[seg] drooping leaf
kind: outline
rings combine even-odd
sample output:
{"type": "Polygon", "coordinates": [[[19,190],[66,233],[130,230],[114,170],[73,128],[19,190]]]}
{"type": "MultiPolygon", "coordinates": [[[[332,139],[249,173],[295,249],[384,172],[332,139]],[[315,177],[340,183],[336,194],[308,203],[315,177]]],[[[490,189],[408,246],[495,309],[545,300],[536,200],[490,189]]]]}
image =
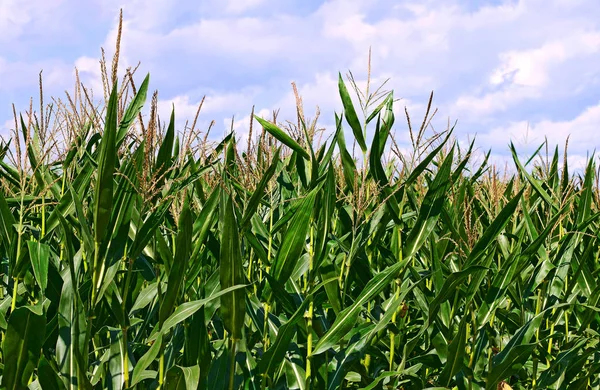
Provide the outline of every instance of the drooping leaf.
{"type": "Polygon", "coordinates": [[[287,146],[298,153],[299,155],[308,160],[310,158],[307,152],[294,140],[285,132],[275,125],[255,115],[254,117],[261,125],[268,132],[274,137],[287,146]]]}

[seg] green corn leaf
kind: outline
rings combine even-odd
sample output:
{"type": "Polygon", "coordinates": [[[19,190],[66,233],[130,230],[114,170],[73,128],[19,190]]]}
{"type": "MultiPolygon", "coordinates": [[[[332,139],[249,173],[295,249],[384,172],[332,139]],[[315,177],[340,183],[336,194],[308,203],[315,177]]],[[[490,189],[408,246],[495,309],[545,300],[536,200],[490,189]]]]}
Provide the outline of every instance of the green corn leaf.
{"type": "Polygon", "coordinates": [[[259,364],[259,368],[262,373],[268,377],[272,377],[275,371],[284,359],[285,354],[288,349],[291,342],[296,333],[296,326],[303,317],[310,300],[306,299],[303,303],[296,311],[287,322],[280,327],[278,331],[277,336],[270,348],[264,354],[259,364]]]}
{"type": "Polygon", "coordinates": [[[155,333],[149,337],[148,341],[156,340],[158,333],[166,334],[173,327],[191,316],[195,313],[202,307],[208,303],[234,291],[244,289],[248,285],[236,285],[222,290],[212,294],[206,298],[194,301],[182,303],[180,304],[170,317],[165,320],[160,331],[155,333]]]}
{"type": "Polygon", "coordinates": [[[342,128],[342,118],[335,114],[336,126],[336,138],[340,152],[342,165],[342,169],[346,183],[347,190],[350,192],[354,191],[354,189],[356,174],[357,169],[354,160],[347,150],[346,146],[345,139],[342,128]]]}
{"type": "Polygon", "coordinates": [[[434,158],[435,158],[444,147],[450,138],[452,134],[452,128],[446,135],[446,136],[435,149],[432,150],[428,155],[424,157],[421,161],[411,172],[404,182],[402,186],[406,187],[414,183],[429,167],[434,158]]]}
{"type": "Polygon", "coordinates": [[[71,185],[70,183],[66,183],[69,189],[68,193],[70,194],[76,213],[77,221],[79,222],[80,234],[82,237],[83,244],[85,249],[87,253],[93,253],[94,249],[94,239],[87,221],[86,216],[83,210],[83,205],[79,196],[79,195],[71,185]]]}
{"type": "Polygon", "coordinates": [[[43,390],[66,390],[65,386],[58,375],[56,370],[44,356],[42,356],[39,362],[38,367],[38,379],[43,390]]]}
{"type": "Polygon", "coordinates": [[[129,129],[140,112],[146,100],[149,81],[149,73],[143,81],[138,90],[135,96],[126,109],[121,120],[116,138],[116,148],[120,147],[124,140],[129,129]]]}
{"type": "Polygon", "coordinates": [[[2,348],[4,360],[4,366],[2,378],[2,387],[8,390],[17,390],[26,389],[33,374],[38,365],[42,346],[44,341],[46,322],[45,316],[34,312],[31,307],[20,307],[11,313],[8,323],[8,327],[3,341],[2,348]]]}
{"type": "Polygon", "coordinates": [[[320,190],[319,186],[310,192],[302,201],[293,216],[286,231],[281,245],[274,260],[273,271],[274,278],[284,285],[291,275],[296,264],[301,255],[306,244],[306,240],[310,224],[312,212],[317,194],[320,190]]]}
{"type": "Polygon", "coordinates": [[[200,377],[200,369],[198,365],[189,367],[173,366],[167,373],[165,387],[168,390],[194,390],[198,388],[200,377]]]}
{"type": "Polygon", "coordinates": [[[65,272],[63,277],[64,281],[59,303],[58,314],[58,338],[56,344],[56,357],[61,378],[67,389],[74,389],[80,381],[80,374],[86,370],[82,357],[85,347],[86,317],[81,302],[77,294],[76,286],[73,286],[72,272],[65,272]]]}
{"type": "Polygon", "coordinates": [[[513,215],[518,205],[520,199],[525,189],[522,189],[519,193],[510,200],[494,220],[484,232],[471,251],[467,260],[466,265],[468,266],[476,262],[484,253],[494,241],[494,240],[502,231],[513,215]]]}
{"type": "Polygon", "coordinates": [[[13,240],[13,236],[17,233],[13,227],[15,220],[9,208],[4,195],[0,191],[0,238],[2,242],[5,242],[6,248],[10,247],[13,240]]]}
{"type": "Polygon", "coordinates": [[[531,354],[538,344],[533,343],[529,344],[517,345],[510,349],[510,352],[506,354],[506,358],[501,363],[494,366],[487,378],[486,390],[496,389],[499,382],[509,377],[514,371],[518,369],[531,354]]]}
{"type": "Polygon", "coordinates": [[[184,364],[187,366],[191,366],[197,363],[200,367],[201,376],[207,376],[211,361],[210,340],[206,324],[205,308],[203,306],[195,313],[191,317],[187,323],[185,337],[186,335],[186,340],[184,352],[184,364]]]}
{"type": "Polygon", "coordinates": [[[175,133],[175,121],[174,106],[171,112],[169,124],[161,145],[158,152],[155,165],[156,174],[159,178],[159,181],[156,186],[160,186],[164,179],[162,177],[167,170],[171,168],[172,162],[172,158],[173,148],[175,133]]]}
{"type": "Polygon", "coordinates": [[[115,139],[116,133],[118,104],[117,100],[118,96],[118,91],[116,83],[113,87],[109,102],[108,102],[104,133],[102,137],[100,148],[98,164],[98,173],[95,191],[94,220],[94,235],[95,241],[98,245],[105,237],[112,209],[113,199],[113,177],[116,160],[116,146],[115,139]]]}
{"type": "Polygon", "coordinates": [[[464,364],[465,354],[465,347],[467,340],[466,330],[467,324],[466,317],[463,317],[460,323],[458,331],[452,340],[448,348],[448,355],[446,363],[438,379],[438,382],[446,387],[450,387],[451,380],[462,368],[464,364]]]}
{"type": "Polygon", "coordinates": [[[268,132],[274,137],[287,146],[298,153],[298,154],[309,161],[310,157],[306,151],[294,140],[287,134],[277,126],[255,115],[254,117],[261,125],[268,132]]]}
{"type": "Polygon", "coordinates": [[[242,229],[246,228],[257,209],[260,203],[261,198],[264,196],[264,191],[267,185],[275,173],[276,170],[279,163],[279,159],[280,149],[277,149],[273,158],[271,164],[264,174],[257,186],[250,199],[247,204],[247,206],[242,219],[241,224],[242,229]]]}
{"type": "Polygon", "coordinates": [[[406,240],[403,250],[403,257],[408,258],[414,255],[423,244],[436,225],[442,210],[447,191],[450,186],[450,178],[454,147],[450,152],[442,164],[438,172],[430,186],[420,207],[418,217],[406,240]]]}
{"type": "MultiPolygon", "coordinates": [[[[60,225],[60,217],[66,218],[75,212],[75,205],[71,196],[71,191],[66,191],[61,197],[57,206],[53,210],[48,218],[46,226],[46,234],[51,233],[54,229],[60,225]]],[[[76,192],[80,194],[87,190],[90,186],[91,181],[94,170],[94,165],[89,158],[83,164],[83,168],[78,173],[75,179],[73,180],[72,185],[76,192]]]]}
{"type": "Polygon", "coordinates": [[[137,232],[134,240],[130,248],[128,256],[131,258],[136,259],[142,252],[151,239],[155,237],[156,230],[161,222],[163,221],[172,203],[172,198],[164,199],[159,207],[152,211],[152,213],[147,216],[141,227],[137,232]]]}
{"type": "Polygon", "coordinates": [[[577,215],[576,224],[581,225],[585,220],[589,219],[592,208],[593,196],[593,183],[595,176],[595,166],[593,158],[590,158],[584,174],[584,179],[582,191],[577,209],[577,215]]]}
{"type": "Polygon", "coordinates": [[[371,113],[368,117],[366,121],[368,123],[370,123],[381,111],[385,106],[389,107],[393,105],[393,91],[389,93],[388,94],[385,98],[371,113]]]}
{"type": "Polygon", "coordinates": [[[407,264],[407,259],[392,266],[381,272],[374,277],[369,282],[364,288],[356,300],[353,305],[340,312],[332,326],[318,342],[313,352],[313,355],[318,355],[328,350],[340,341],[355,324],[357,316],[365,304],[383,291],[395,279],[398,274],[407,264]]]}
{"type": "Polygon", "coordinates": [[[121,329],[109,328],[110,340],[110,344],[108,366],[108,371],[109,375],[106,376],[106,386],[112,389],[119,390],[124,389],[124,379],[126,367],[124,359],[129,359],[128,353],[126,347],[123,342],[123,335],[121,329]]]}
{"type": "MultiPolygon", "coordinates": [[[[585,357],[589,356],[592,352],[591,350],[587,352],[582,351],[590,340],[586,338],[582,337],[574,343],[572,347],[565,351],[562,351],[552,363],[550,367],[542,372],[539,378],[539,388],[550,388],[557,382],[563,378],[567,370],[577,358],[582,355],[585,357]]],[[[565,384],[569,384],[567,380],[565,384]]]]}
{"type": "Polygon", "coordinates": [[[48,282],[48,272],[50,252],[50,248],[48,245],[35,241],[27,241],[27,243],[31,260],[33,272],[37,282],[43,292],[46,290],[48,282]]]}
{"type": "Polygon", "coordinates": [[[163,323],[172,312],[181,290],[191,251],[193,222],[189,204],[189,197],[186,197],[179,219],[175,248],[176,248],[173,264],[169,271],[166,293],[162,300],[159,313],[159,326],[162,327],[163,323]]]}
{"type": "Polygon", "coordinates": [[[146,287],[138,294],[136,299],[133,305],[130,310],[130,317],[135,310],[140,310],[146,307],[152,302],[153,302],[156,297],[158,293],[158,282],[156,282],[151,284],[146,287]]]}
{"type": "Polygon", "coordinates": [[[24,121],[22,115],[20,115],[20,121],[24,139],[27,140],[26,145],[28,159],[33,171],[33,175],[40,189],[49,188],[56,199],[60,196],[60,191],[55,179],[46,168],[46,165],[40,163],[40,159],[39,130],[37,126],[32,126],[33,133],[31,137],[27,133],[27,126],[24,121]]]}
{"type": "Polygon", "coordinates": [[[523,175],[545,202],[556,210],[558,205],[553,201],[551,197],[545,189],[543,189],[538,180],[531,176],[524,167],[518,158],[516,150],[512,142],[511,141],[510,147],[513,159],[520,173],[523,175]]]}
{"type": "Polygon", "coordinates": [[[356,140],[364,154],[367,150],[365,138],[350,96],[343,80],[341,73],[339,73],[338,82],[338,87],[340,96],[343,104],[345,117],[352,130],[356,140]]]}
{"type": "Polygon", "coordinates": [[[443,286],[429,305],[428,313],[429,323],[431,325],[442,303],[447,301],[455,293],[457,288],[468,278],[474,274],[482,273],[488,269],[483,266],[470,266],[464,270],[452,273],[445,280],[443,286]]]}
{"type": "MultiPolygon", "coordinates": [[[[238,285],[246,283],[243,268],[237,219],[233,207],[233,200],[228,195],[224,213],[223,230],[221,241],[220,253],[221,259],[219,267],[221,288],[226,289],[238,285]]],[[[245,291],[240,289],[231,292],[221,297],[221,307],[220,311],[225,327],[235,341],[242,338],[242,332],[245,316],[245,291]]]]}
{"type": "Polygon", "coordinates": [[[150,347],[142,357],[138,361],[133,370],[131,385],[134,386],[140,382],[143,378],[143,374],[148,367],[153,363],[158,356],[162,345],[163,338],[162,333],[158,333],[156,338],[150,347]]]}

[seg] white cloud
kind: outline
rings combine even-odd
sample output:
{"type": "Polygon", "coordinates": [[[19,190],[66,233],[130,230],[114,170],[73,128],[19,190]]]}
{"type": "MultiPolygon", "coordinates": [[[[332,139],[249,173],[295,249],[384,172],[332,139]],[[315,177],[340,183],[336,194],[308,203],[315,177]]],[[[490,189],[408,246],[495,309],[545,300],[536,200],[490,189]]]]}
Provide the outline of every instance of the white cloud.
{"type": "Polygon", "coordinates": [[[14,120],[7,120],[1,125],[0,126],[0,138],[7,142],[9,139],[15,126],[14,124],[14,120]]]}
{"type": "Polygon", "coordinates": [[[560,65],[571,59],[600,52],[600,32],[586,33],[578,33],[564,38],[545,43],[541,47],[530,50],[504,52],[500,54],[501,65],[493,71],[489,81],[493,85],[498,85],[507,82],[519,85],[543,89],[548,87],[552,79],[552,73],[560,72],[560,65]]]}
{"type": "Polygon", "coordinates": [[[21,61],[16,61],[12,62],[0,57],[0,93],[8,93],[13,94],[17,91],[23,91],[27,99],[30,96],[38,96],[39,92],[39,75],[41,70],[42,73],[44,89],[56,92],[58,88],[63,88],[72,80],[71,75],[72,69],[70,65],[59,60],[51,59],[44,61],[27,62],[21,61]]]}
{"type": "Polygon", "coordinates": [[[226,10],[231,13],[237,14],[242,13],[249,10],[257,7],[264,4],[266,0],[226,0],[226,10]]]}
{"type": "Polygon", "coordinates": [[[461,118],[468,118],[472,120],[484,117],[499,112],[503,112],[520,101],[526,99],[535,99],[540,97],[540,92],[532,88],[526,86],[510,85],[499,91],[487,93],[482,96],[472,95],[468,94],[457,98],[452,111],[453,114],[461,118]]]}
{"type": "Polygon", "coordinates": [[[44,29],[53,30],[57,28],[59,23],[53,20],[51,15],[56,14],[58,10],[65,2],[61,0],[39,1],[34,1],[2,0],[0,3],[0,42],[9,44],[21,35],[26,33],[30,34],[35,31],[40,31],[44,29]]]}
{"type": "Polygon", "coordinates": [[[585,166],[587,154],[592,152],[596,146],[600,144],[600,134],[597,130],[600,122],[600,101],[598,104],[587,107],[578,115],[568,120],[557,121],[546,119],[531,123],[524,121],[519,121],[499,126],[486,133],[478,135],[479,142],[488,145],[492,145],[495,151],[507,150],[507,145],[512,141],[519,152],[532,152],[547,139],[551,151],[557,145],[562,153],[567,137],[569,138],[569,149],[570,163],[579,169],[585,166]]]}
{"type": "Polygon", "coordinates": [[[93,93],[94,97],[99,98],[103,97],[103,87],[99,61],[97,58],[87,57],[80,57],[75,62],[75,66],[79,73],[82,83],[93,93]]]}
{"type": "MultiPolygon", "coordinates": [[[[548,134],[550,140],[560,141],[569,133],[592,131],[595,103],[589,98],[600,83],[600,23],[595,16],[600,14],[600,3],[595,0],[513,0],[482,6],[469,6],[462,1],[329,0],[302,12],[271,10],[277,3],[273,0],[229,0],[222,4],[212,0],[202,3],[183,1],[176,8],[168,0],[154,0],[151,6],[140,0],[98,0],[92,3],[99,14],[110,18],[112,27],[103,41],[109,62],[113,52],[118,8],[122,6],[125,14],[120,69],[143,62],[138,75],[151,72],[151,90],[159,88],[161,117],[166,119],[171,103],[175,104],[178,121],[192,120],[202,96],[208,95],[200,117],[204,124],[214,118],[226,130],[234,114],[241,132],[248,122],[253,103],[258,111],[281,108],[280,120],[295,120],[295,101],[289,82],[296,80],[307,116],[313,117],[315,106],[320,106],[322,126],[333,124],[333,111],[341,108],[337,88],[337,71],[351,69],[363,88],[366,75],[368,48],[372,47],[373,86],[390,77],[388,88],[394,89],[396,98],[404,98],[396,105],[396,128],[400,137],[407,138],[403,107],[408,104],[414,126],[419,125],[430,90],[437,92],[433,107],[439,107],[435,130],[445,129],[447,117],[460,119],[456,135],[464,138],[475,129],[479,129],[478,145],[499,147],[504,154],[509,136],[519,139],[530,121],[530,136],[537,141],[548,134]],[[583,113],[578,107],[593,107],[583,113]]],[[[26,87],[34,96],[39,68],[43,67],[48,82],[65,88],[72,83],[72,71],[75,64],[99,97],[101,90],[98,60],[91,53],[78,53],[67,60],[41,60],[11,58],[0,49],[0,93],[26,87]]],[[[35,6],[18,6],[15,0],[0,1],[0,32],[14,40],[33,28],[54,30],[63,23],[67,29],[74,22],[56,17],[75,4],[74,0],[32,1],[35,6]]],[[[580,154],[598,139],[572,135],[572,147],[580,154]]]]}

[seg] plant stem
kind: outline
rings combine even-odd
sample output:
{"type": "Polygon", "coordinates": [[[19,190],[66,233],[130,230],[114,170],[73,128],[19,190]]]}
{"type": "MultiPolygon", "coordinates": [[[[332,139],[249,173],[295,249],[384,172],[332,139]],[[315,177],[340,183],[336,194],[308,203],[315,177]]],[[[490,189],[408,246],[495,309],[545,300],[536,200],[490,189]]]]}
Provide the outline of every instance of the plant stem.
{"type": "Polygon", "coordinates": [[[25,192],[22,188],[21,194],[20,207],[20,212],[18,230],[17,246],[16,251],[16,257],[14,263],[14,267],[12,271],[13,275],[14,283],[13,293],[11,307],[11,313],[15,310],[16,304],[18,285],[18,277],[15,271],[16,271],[20,256],[21,252],[22,238],[23,222],[24,204],[24,200],[25,192]]]}
{"type": "Polygon", "coordinates": [[[158,390],[160,390],[161,389],[164,382],[164,344],[161,348],[159,363],[159,376],[158,381],[159,385],[158,386],[158,390]]]}
{"type": "MultiPolygon", "coordinates": [[[[390,332],[390,350],[389,371],[393,371],[394,362],[395,348],[395,334],[392,332],[390,332]]],[[[399,299],[400,291],[400,280],[396,278],[396,288],[394,302],[399,299]]],[[[392,316],[392,324],[396,325],[398,310],[395,310],[395,311],[392,316]]]]}
{"type": "Polygon", "coordinates": [[[11,313],[15,310],[16,304],[17,295],[18,285],[18,278],[13,278],[14,281],[13,286],[13,291],[11,307],[11,313]]]}
{"type": "Polygon", "coordinates": [[[233,338],[230,339],[231,347],[231,354],[230,367],[229,386],[229,390],[234,390],[235,368],[236,359],[235,361],[236,348],[236,340],[233,338]]]}
{"type": "Polygon", "coordinates": [[[94,307],[96,303],[97,295],[96,297],[97,291],[98,277],[99,277],[98,273],[99,253],[99,244],[96,240],[95,243],[94,258],[92,271],[91,302],[91,307],[94,307]]]}
{"type": "Polygon", "coordinates": [[[305,383],[305,388],[310,390],[311,386],[312,364],[313,337],[312,330],[313,316],[314,306],[313,301],[310,297],[311,301],[310,300],[307,316],[307,355],[306,360],[305,383]]]}
{"type": "Polygon", "coordinates": [[[127,294],[128,296],[130,286],[132,273],[133,263],[134,263],[133,259],[129,259],[129,263],[127,272],[126,281],[123,292],[122,299],[123,299],[122,304],[122,308],[125,315],[125,310],[127,299],[127,294]]]}
{"type": "Polygon", "coordinates": [[[124,353],[122,357],[123,361],[122,364],[124,368],[124,373],[123,371],[124,379],[124,384],[125,388],[129,388],[129,370],[128,363],[129,365],[128,356],[128,350],[127,331],[127,327],[122,327],[123,343],[124,353]]]}
{"type": "MultiPolygon", "coordinates": [[[[311,389],[312,362],[313,338],[313,324],[314,302],[311,296],[309,297],[310,301],[307,316],[307,352],[306,359],[305,382],[305,389],[311,389]]],[[[314,251],[314,227],[312,223],[312,217],[311,219],[309,249],[309,266],[306,280],[307,280],[305,288],[305,294],[309,293],[313,283],[314,251]]]]}

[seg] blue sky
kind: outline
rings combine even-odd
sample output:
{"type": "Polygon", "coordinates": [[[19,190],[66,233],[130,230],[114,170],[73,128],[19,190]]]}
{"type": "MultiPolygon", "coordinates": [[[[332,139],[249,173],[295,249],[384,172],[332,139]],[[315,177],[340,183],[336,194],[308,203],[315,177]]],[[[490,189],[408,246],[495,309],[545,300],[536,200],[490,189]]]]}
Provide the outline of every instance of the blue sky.
{"type": "Polygon", "coordinates": [[[281,109],[279,119],[295,119],[294,99],[290,82],[295,81],[303,98],[306,114],[311,118],[319,105],[321,127],[332,128],[334,111],[342,111],[337,90],[337,73],[350,71],[365,84],[369,46],[372,50],[373,86],[390,77],[387,87],[395,90],[397,119],[395,129],[401,142],[408,140],[403,112],[406,105],[415,123],[423,115],[430,90],[435,90],[434,106],[438,108],[435,129],[443,130],[448,121],[458,120],[456,136],[463,142],[477,134],[477,145],[484,149],[492,148],[495,161],[505,162],[511,138],[521,151],[533,150],[547,137],[551,145],[563,145],[568,134],[571,163],[582,165],[586,155],[600,144],[600,2],[596,0],[428,0],[422,1],[360,0],[303,1],[281,0],[124,0],[1,0],[0,5],[0,135],[6,137],[13,126],[11,103],[20,111],[28,109],[30,95],[37,99],[38,72],[43,69],[46,93],[63,98],[65,90],[72,90],[76,66],[85,83],[101,95],[98,60],[101,46],[112,56],[119,8],[123,7],[125,20],[120,71],[141,61],[138,79],[150,72],[152,89],[158,89],[161,115],[165,119],[174,103],[179,124],[192,119],[202,96],[207,95],[199,126],[206,129],[211,120],[216,120],[215,134],[224,134],[234,115],[236,131],[242,136],[248,127],[252,105],[260,115],[268,116],[273,109],[281,109]]]}

